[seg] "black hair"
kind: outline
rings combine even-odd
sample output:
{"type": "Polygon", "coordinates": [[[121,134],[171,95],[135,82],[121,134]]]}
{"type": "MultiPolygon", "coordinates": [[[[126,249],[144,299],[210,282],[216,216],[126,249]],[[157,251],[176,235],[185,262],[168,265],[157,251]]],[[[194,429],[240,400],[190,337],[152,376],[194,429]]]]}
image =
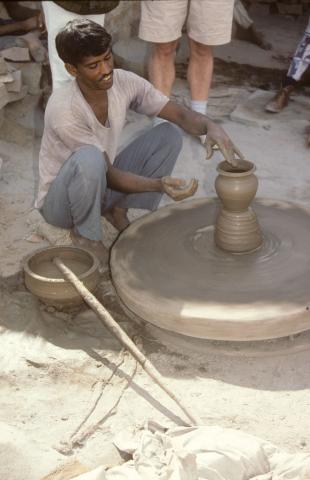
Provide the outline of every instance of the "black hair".
{"type": "Polygon", "coordinates": [[[57,35],[55,40],[57,52],[63,62],[76,66],[86,57],[91,56],[97,56],[106,52],[111,46],[112,36],[99,24],[87,19],[76,19],[68,22],[65,26],[57,35]]]}

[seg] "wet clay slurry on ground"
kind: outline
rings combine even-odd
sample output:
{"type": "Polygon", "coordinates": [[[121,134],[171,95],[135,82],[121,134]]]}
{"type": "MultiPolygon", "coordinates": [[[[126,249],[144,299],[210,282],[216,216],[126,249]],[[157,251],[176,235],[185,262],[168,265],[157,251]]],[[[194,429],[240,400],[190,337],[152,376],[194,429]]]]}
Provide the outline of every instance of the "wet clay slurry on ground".
{"type": "Polygon", "coordinates": [[[120,299],[128,309],[142,319],[162,328],[189,336],[220,340],[257,340],[280,337],[307,330],[310,324],[309,300],[310,262],[308,253],[310,212],[290,203],[264,200],[257,201],[253,208],[259,219],[264,238],[262,247],[253,253],[237,255],[219,249],[214,242],[214,223],[219,207],[218,200],[209,201],[202,199],[166,207],[137,221],[122,234],[113,247],[111,259],[112,278],[120,299]]]}

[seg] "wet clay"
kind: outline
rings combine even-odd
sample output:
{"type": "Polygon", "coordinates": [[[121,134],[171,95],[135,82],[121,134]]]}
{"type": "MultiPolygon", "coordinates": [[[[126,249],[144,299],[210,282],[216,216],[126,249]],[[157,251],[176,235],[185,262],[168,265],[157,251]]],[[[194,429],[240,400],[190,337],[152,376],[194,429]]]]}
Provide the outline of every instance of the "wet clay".
{"type": "Polygon", "coordinates": [[[310,258],[308,253],[310,241],[310,212],[290,203],[265,200],[254,201],[253,207],[260,221],[265,240],[260,249],[245,255],[236,255],[218,248],[214,240],[214,224],[222,206],[218,200],[198,199],[168,206],[141,218],[128,227],[121,235],[112,249],[111,260],[112,279],[118,295],[122,302],[134,315],[159,327],[185,335],[216,340],[258,340],[281,337],[307,330],[310,326],[310,258]]]}
{"type": "Polygon", "coordinates": [[[219,174],[215,182],[215,188],[222,205],[215,226],[215,241],[218,247],[233,253],[247,253],[255,250],[261,246],[263,239],[256,215],[250,206],[256,194],[258,183],[256,176],[254,175],[255,167],[251,162],[239,160],[239,165],[236,169],[227,162],[221,162],[217,168],[219,174]]]}
{"type": "MultiPolygon", "coordinates": [[[[34,273],[43,277],[52,278],[58,279],[63,277],[62,273],[59,270],[51,261],[43,261],[34,266],[33,265],[33,269],[34,273]]],[[[89,267],[84,262],[76,260],[70,259],[66,259],[66,266],[69,268],[78,276],[87,271],[89,267]]]]}

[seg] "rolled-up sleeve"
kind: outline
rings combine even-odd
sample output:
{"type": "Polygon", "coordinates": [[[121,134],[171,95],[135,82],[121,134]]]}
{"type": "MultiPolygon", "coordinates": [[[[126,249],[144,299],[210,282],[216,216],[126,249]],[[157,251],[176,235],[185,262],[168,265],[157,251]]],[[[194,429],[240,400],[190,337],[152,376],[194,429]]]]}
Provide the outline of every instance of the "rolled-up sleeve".
{"type": "Polygon", "coordinates": [[[163,108],[169,101],[169,97],[163,94],[158,90],[149,82],[143,78],[133,73],[130,73],[130,78],[129,87],[131,91],[131,101],[129,107],[131,109],[138,113],[144,114],[148,116],[156,116],[163,108]]]}

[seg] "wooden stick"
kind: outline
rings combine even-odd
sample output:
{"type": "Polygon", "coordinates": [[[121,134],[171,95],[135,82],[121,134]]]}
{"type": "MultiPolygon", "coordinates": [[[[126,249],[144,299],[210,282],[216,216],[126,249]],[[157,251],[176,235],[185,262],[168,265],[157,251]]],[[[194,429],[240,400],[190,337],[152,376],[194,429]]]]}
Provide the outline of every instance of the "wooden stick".
{"type": "Polygon", "coordinates": [[[195,417],[178,399],[170,388],[166,386],[162,377],[158,371],[142,352],[138,349],[134,343],[116,322],[110,314],[96,298],[83,284],[73,272],[64,264],[60,258],[56,257],[52,260],[69,282],[73,284],[76,289],[85,301],[97,315],[99,319],[116,337],[119,341],[132,355],[136,360],[148,374],[176,403],[191,421],[191,425],[197,425],[201,424],[200,419],[195,417]]]}

